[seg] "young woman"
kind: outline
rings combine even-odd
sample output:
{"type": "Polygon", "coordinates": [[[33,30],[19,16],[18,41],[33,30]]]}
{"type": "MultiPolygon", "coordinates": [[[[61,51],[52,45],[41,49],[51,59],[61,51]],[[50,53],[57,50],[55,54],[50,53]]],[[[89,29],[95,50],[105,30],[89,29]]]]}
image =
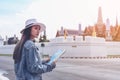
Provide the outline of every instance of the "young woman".
{"type": "Polygon", "coordinates": [[[26,21],[25,25],[26,25],[24,29],[21,31],[22,35],[21,39],[17,45],[16,46],[14,50],[13,56],[14,62],[14,66],[15,70],[16,80],[42,80],[42,75],[43,73],[52,71],[55,68],[56,64],[55,62],[54,62],[50,64],[48,64],[46,63],[50,60],[42,61],[40,57],[39,50],[33,41],[34,41],[34,39],[38,37],[39,33],[45,30],[45,25],[41,23],[38,23],[36,19],[30,19],[26,21]]]}

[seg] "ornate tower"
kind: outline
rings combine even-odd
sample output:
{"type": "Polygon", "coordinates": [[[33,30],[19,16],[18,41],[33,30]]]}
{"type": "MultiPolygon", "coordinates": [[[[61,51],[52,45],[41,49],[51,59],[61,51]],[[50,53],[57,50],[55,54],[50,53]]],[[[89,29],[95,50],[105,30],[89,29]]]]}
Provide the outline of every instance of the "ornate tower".
{"type": "Polygon", "coordinates": [[[105,37],[105,26],[103,22],[102,14],[102,10],[101,7],[99,7],[98,12],[98,16],[97,20],[96,27],[97,36],[100,37],[105,37]]]}
{"type": "Polygon", "coordinates": [[[115,31],[113,34],[113,36],[112,36],[114,41],[120,41],[120,26],[118,24],[118,20],[116,16],[116,20],[115,31]]]}
{"type": "Polygon", "coordinates": [[[111,41],[112,39],[112,37],[110,33],[111,33],[110,30],[110,22],[108,18],[106,20],[106,38],[105,36],[106,41],[111,41]]]}
{"type": "Polygon", "coordinates": [[[116,27],[118,27],[118,20],[116,15],[116,27]]]}
{"type": "Polygon", "coordinates": [[[98,12],[97,24],[103,24],[102,13],[101,7],[99,7],[98,12]]]}

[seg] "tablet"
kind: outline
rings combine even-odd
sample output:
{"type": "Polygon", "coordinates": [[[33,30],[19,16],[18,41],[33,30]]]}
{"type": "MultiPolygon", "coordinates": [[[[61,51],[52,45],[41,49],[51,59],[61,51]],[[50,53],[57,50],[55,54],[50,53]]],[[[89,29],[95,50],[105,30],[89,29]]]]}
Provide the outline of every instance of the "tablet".
{"type": "Polygon", "coordinates": [[[58,49],[51,57],[49,62],[47,63],[50,64],[56,60],[60,58],[60,56],[61,56],[65,53],[65,49],[58,49]]]}

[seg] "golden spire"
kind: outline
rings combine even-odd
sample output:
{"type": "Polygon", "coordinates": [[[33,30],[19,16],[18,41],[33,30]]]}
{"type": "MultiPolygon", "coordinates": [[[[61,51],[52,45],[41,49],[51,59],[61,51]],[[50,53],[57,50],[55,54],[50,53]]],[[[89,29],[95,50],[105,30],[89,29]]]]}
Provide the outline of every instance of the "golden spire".
{"type": "Polygon", "coordinates": [[[94,26],[93,29],[92,36],[95,37],[96,37],[96,33],[95,28],[94,26]]]}
{"type": "Polygon", "coordinates": [[[64,33],[64,38],[66,39],[67,34],[67,30],[65,28],[64,33]]]}

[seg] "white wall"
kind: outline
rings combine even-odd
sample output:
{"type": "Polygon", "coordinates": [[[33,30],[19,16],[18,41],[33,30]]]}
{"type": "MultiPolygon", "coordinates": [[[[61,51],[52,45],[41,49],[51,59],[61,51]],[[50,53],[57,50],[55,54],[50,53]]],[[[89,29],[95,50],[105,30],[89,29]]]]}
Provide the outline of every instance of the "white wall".
{"type": "Polygon", "coordinates": [[[0,54],[13,54],[13,52],[15,45],[0,45],[0,54]]]}
{"type": "Polygon", "coordinates": [[[120,55],[120,42],[106,42],[106,46],[108,55],[120,55]]]}
{"type": "MultiPolygon", "coordinates": [[[[73,38],[74,37],[70,36],[69,37],[68,36],[65,40],[64,37],[59,37],[55,39],[54,39],[48,44],[45,43],[46,47],[44,47],[44,52],[45,54],[48,53],[51,55],[57,51],[59,49],[66,49],[66,51],[64,55],[62,56],[65,57],[93,57],[93,56],[95,57],[104,56],[104,58],[107,54],[105,43],[105,40],[103,38],[99,38],[87,36],[86,36],[84,41],[82,36],[76,36],[76,38],[74,41],[73,38]]],[[[43,48],[40,48],[41,52],[43,48]]]]}
{"type": "Polygon", "coordinates": [[[4,44],[3,39],[0,39],[0,45],[3,45],[4,44]]]}
{"type": "MultiPolygon", "coordinates": [[[[64,38],[59,39],[56,41],[57,40],[52,40],[55,42],[51,42],[47,43],[49,42],[44,43],[45,45],[45,47],[41,47],[41,43],[39,43],[35,44],[39,47],[40,53],[47,54],[51,55],[57,51],[57,49],[66,49],[66,51],[64,55],[62,56],[67,57],[106,57],[108,55],[120,55],[120,42],[106,42],[102,39],[86,37],[84,42],[82,38],[82,37],[77,38],[76,41],[75,41],[69,37],[69,39],[67,42],[67,38],[65,41],[64,38]],[[96,40],[98,41],[95,41],[96,40]]],[[[0,45],[0,54],[12,54],[14,49],[15,45],[0,45]]]]}

